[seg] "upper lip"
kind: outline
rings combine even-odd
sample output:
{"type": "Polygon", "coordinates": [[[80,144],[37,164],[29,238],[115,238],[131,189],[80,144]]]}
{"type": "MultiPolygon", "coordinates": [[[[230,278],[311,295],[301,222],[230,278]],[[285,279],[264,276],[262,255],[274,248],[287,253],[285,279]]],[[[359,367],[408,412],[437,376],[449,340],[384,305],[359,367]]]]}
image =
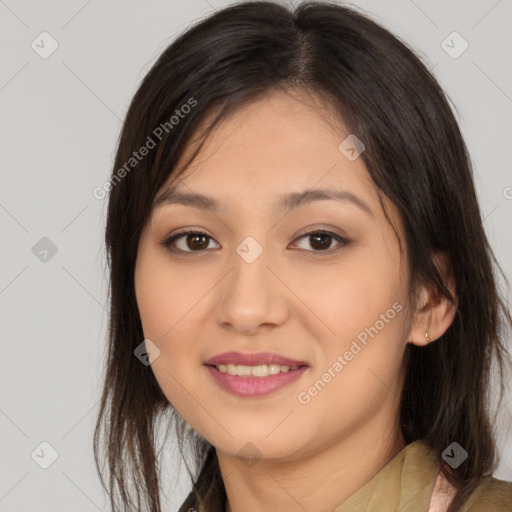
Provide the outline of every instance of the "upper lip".
{"type": "Polygon", "coordinates": [[[309,366],[307,362],[292,359],[273,353],[266,352],[254,353],[228,352],[219,354],[205,361],[204,365],[212,365],[229,364],[253,366],[268,364],[278,364],[282,366],[309,366]]]}

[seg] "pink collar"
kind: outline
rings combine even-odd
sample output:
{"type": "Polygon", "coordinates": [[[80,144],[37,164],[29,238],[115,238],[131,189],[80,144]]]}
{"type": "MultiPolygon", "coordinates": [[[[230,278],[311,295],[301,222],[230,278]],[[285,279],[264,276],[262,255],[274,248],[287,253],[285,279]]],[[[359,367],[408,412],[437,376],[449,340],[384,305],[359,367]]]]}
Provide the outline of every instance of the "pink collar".
{"type": "Polygon", "coordinates": [[[447,480],[441,471],[439,471],[431,496],[430,506],[428,512],[446,512],[451,502],[457,491],[455,487],[447,480]]]}

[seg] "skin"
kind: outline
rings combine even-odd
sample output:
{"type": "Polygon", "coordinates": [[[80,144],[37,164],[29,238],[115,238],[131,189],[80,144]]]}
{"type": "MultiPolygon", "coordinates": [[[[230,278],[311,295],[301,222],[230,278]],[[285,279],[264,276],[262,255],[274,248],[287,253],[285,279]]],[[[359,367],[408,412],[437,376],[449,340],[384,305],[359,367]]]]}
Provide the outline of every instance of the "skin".
{"type": "MultiPolygon", "coordinates": [[[[400,254],[398,240],[379,203],[377,192],[360,157],[351,162],[337,147],[350,134],[320,101],[304,93],[276,91],[241,109],[220,124],[192,164],[178,179],[179,191],[206,194],[222,202],[223,210],[215,213],[173,203],[154,210],[140,240],[135,273],[136,296],[144,333],[161,351],[151,367],[167,399],[193,429],[215,446],[228,498],[226,505],[228,512],[281,510],[321,512],[334,509],[368,481],[406,445],[398,422],[400,392],[403,381],[402,359],[407,343],[425,344],[428,329],[430,343],[442,335],[453,320],[455,309],[446,299],[434,299],[426,287],[418,289],[418,303],[409,304],[406,254],[400,254]],[[297,381],[261,399],[236,397],[221,389],[204,366],[204,361],[220,353],[234,350],[242,352],[272,352],[309,363],[310,367],[297,381]],[[403,307],[336,375],[308,404],[299,403],[298,394],[308,390],[367,327],[373,326],[396,302],[403,307]],[[320,186],[350,192],[369,205],[372,215],[348,201],[320,200],[286,212],[275,209],[276,200],[283,194],[320,186]],[[264,250],[254,262],[248,264],[235,250],[248,235],[254,238],[264,250]],[[173,245],[187,253],[174,254],[162,242],[187,227],[207,233],[207,240],[183,237],[173,245]],[[321,228],[350,240],[347,246],[329,237],[316,242],[304,234],[321,228]]],[[[402,240],[405,234],[396,207],[384,196],[384,204],[402,240]]],[[[176,177],[172,175],[157,197],[176,177]]],[[[190,146],[180,162],[189,156],[190,146]]]]}

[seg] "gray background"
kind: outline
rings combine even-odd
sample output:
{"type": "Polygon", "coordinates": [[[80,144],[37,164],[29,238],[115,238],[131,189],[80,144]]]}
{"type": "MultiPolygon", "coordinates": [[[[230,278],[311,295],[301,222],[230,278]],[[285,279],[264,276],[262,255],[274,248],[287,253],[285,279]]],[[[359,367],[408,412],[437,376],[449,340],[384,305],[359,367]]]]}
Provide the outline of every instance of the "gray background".
{"type": "MultiPolygon", "coordinates": [[[[2,340],[0,424],[2,449],[0,511],[86,511],[107,510],[93,463],[91,438],[100,392],[101,363],[107,324],[105,258],[102,244],[106,202],[93,198],[92,191],[108,179],[122,119],[139,82],[162,50],[190,23],[229,3],[221,0],[161,1],[30,1],[0,0],[1,73],[0,78],[0,132],[2,253],[0,283],[2,340]],[[51,41],[42,32],[46,30],[59,45],[57,50],[45,60],[30,46],[34,40],[39,52],[51,50],[51,41]],[[47,441],[59,455],[47,470],[37,465],[51,462],[51,449],[39,443],[47,441]]],[[[457,116],[474,162],[478,192],[488,237],[509,280],[512,275],[512,245],[508,223],[512,210],[511,141],[511,115],[512,91],[510,59],[512,40],[509,29],[512,10],[512,0],[473,1],[367,0],[355,3],[416,48],[457,107],[457,116]],[[440,45],[455,30],[470,44],[458,58],[448,55],[440,45]]],[[[508,394],[499,416],[501,463],[495,477],[512,480],[511,398],[508,394]]],[[[167,476],[169,499],[166,510],[175,511],[189,489],[184,470],[178,487],[174,489],[172,473],[167,476]]],[[[461,40],[447,39],[452,53],[461,50],[461,40]]]]}

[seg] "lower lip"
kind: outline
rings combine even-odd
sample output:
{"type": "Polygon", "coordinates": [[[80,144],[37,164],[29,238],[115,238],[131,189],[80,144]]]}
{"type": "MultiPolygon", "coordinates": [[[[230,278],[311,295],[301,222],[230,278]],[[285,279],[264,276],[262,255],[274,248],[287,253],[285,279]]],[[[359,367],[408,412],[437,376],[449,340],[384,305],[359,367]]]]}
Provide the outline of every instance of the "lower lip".
{"type": "Polygon", "coordinates": [[[309,367],[303,366],[294,370],[264,377],[244,376],[237,376],[220,372],[215,366],[205,366],[219,385],[225,390],[238,396],[247,397],[261,397],[272,393],[298,379],[309,367]]]}

